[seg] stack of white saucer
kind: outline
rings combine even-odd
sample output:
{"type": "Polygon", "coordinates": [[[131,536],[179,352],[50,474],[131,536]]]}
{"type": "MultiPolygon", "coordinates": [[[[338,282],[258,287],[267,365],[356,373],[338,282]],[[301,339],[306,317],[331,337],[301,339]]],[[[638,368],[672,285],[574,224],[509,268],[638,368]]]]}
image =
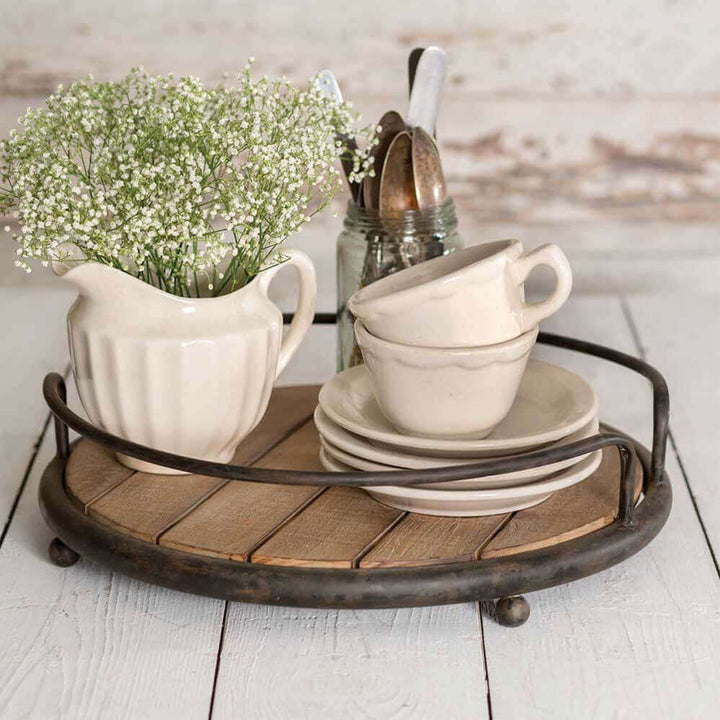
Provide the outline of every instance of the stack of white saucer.
{"type": "MultiPolygon", "coordinates": [[[[598,432],[597,399],[588,383],[568,370],[528,358],[538,333],[538,322],[556,311],[569,296],[573,278],[567,260],[556,245],[546,245],[526,255],[518,241],[505,241],[472,247],[419,265],[383,279],[357,292],[348,305],[358,319],[354,331],[366,363],[338,374],[321,389],[315,420],[322,441],[321,460],[326,469],[372,471],[433,468],[457,464],[470,464],[577,441],[598,432]],[[526,304],[523,281],[536,265],[549,265],[558,277],[554,292],[542,303],[526,304]]],[[[438,515],[481,515],[510,512],[540,503],[554,492],[587,478],[600,464],[601,451],[548,465],[500,475],[411,487],[389,486],[367,490],[381,502],[403,510],[438,515]]]]}

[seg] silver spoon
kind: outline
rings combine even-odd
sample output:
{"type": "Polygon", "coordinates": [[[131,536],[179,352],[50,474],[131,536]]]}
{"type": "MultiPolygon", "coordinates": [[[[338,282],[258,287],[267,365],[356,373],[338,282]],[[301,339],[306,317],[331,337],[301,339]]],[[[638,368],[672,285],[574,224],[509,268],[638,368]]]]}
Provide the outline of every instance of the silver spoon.
{"type": "Polygon", "coordinates": [[[382,174],[380,187],[379,208],[381,214],[386,213],[401,212],[418,209],[417,201],[415,196],[412,163],[412,140],[410,135],[407,131],[403,131],[394,138],[388,150],[382,174]]]}
{"type": "Polygon", "coordinates": [[[412,167],[414,190],[418,208],[422,210],[440,206],[446,200],[447,192],[439,151],[433,139],[421,126],[412,129],[412,167]]]}
{"type": "Polygon", "coordinates": [[[411,93],[407,118],[407,126],[414,127],[420,126],[429,134],[434,135],[441,97],[446,74],[446,54],[440,47],[432,46],[424,50],[418,60],[411,93]]]}
{"type": "Polygon", "coordinates": [[[391,144],[397,135],[405,130],[405,123],[402,117],[396,111],[387,111],[378,122],[382,129],[378,136],[379,140],[373,151],[375,177],[365,177],[363,189],[364,206],[369,209],[379,209],[381,180],[386,157],[391,144]]]}
{"type": "MultiPolygon", "coordinates": [[[[343,97],[335,76],[330,70],[322,70],[317,76],[316,83],[323,93],[328,97],[333,98],[339,103],[343,103],[343,97]]],[[[350,182],[349,178],[354,166],[352,159],[346,155],[340,158],[342,168],[346,177],[352,198],[357,203],[361,193],[361,184],[356,182],[350,182]]],[[[337,134],[336,139],[344,144],[352,155],[357,149],[358,145],[355,139],[342,134],[337,134]]]]}

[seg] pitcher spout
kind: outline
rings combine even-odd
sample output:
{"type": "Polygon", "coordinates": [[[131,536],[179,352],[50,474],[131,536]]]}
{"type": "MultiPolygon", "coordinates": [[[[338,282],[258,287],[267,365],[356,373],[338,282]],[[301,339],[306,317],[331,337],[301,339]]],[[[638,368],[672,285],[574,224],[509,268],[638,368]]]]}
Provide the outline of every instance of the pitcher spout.
{"type": "Polygon", "coordinates": [[[108,266],[93,262],[84,262],[80,264],[71,264],[64,262],[53,262],[53,271],[76,288],[81,295],[94,295],[98,293],[112,293],[115,289],[134,279],[131,276],[108,266]]]}

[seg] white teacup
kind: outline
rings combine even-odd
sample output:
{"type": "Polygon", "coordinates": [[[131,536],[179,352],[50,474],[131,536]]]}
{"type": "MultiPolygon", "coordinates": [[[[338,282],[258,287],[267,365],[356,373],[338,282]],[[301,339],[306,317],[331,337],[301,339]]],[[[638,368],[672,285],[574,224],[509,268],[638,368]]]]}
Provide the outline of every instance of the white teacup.
{"type": "Polygon", "coordinates": [[[548,243],[524,255],[520,241],[506,240],[471,247],[427,261],[379,280],[356,292],[348,301],[348,307],[374,336],[405,345],[442,348],[476,347],[504,342],[521,335],[558,310],[568,298],[572,285],[572,274],[568,260],[558,246],[548,243]],[[556,285],[549,298],[537,303],[526,303],[524,297],[524,281],[532,270],[539,265],[550,266],[556,275],[556,285]]]}
{"type": "Polygon", "coordinates": [[[427,437],[484,438],[507,415],[514,401],[532,348],[538,333],[537,327],[508,342],[475,348],[449,349],[402,345],[381,339],[371,334],[360,321],[355,321],[355,334],[367,367],[372,377],[374,394],[382,412],[399,431],[410,435],[427,437]]]}

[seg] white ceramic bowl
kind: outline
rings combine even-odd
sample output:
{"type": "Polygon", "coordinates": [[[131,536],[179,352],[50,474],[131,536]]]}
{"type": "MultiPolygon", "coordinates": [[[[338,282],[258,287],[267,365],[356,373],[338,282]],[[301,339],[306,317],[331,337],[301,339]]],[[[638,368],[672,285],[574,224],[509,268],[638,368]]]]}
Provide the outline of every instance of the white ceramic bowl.
{"type": "Polygon", "coordinates": [[[373,382],[373,392],[384,415],[401,432],[425,437],[484,438],[508,413],[516,396],[529,355],[538,334],[537,327],[508,342],[474,348],[455,349],[419,347],[397,344],[375,337],[357,320],[354,332],[373,382]]]}
{"type": "Polygon", "coordinates": [[[473,246],[416,265],[385,277],[358,290],[348,301],[348,308],[374,336],[397,343],[422,347],[451,348],[477,347],[509,341],[530,330],[561,307],[568,297],[572,286],[572,274],[568,260],[557,245],[547,244],[524,254],[521,243],[512,239],[473,246]],[[556,286],[548,298],[539,303],[525,303],[524,282],[532,270],[541,264],[550,267],[556,275],[556,286]]]}

